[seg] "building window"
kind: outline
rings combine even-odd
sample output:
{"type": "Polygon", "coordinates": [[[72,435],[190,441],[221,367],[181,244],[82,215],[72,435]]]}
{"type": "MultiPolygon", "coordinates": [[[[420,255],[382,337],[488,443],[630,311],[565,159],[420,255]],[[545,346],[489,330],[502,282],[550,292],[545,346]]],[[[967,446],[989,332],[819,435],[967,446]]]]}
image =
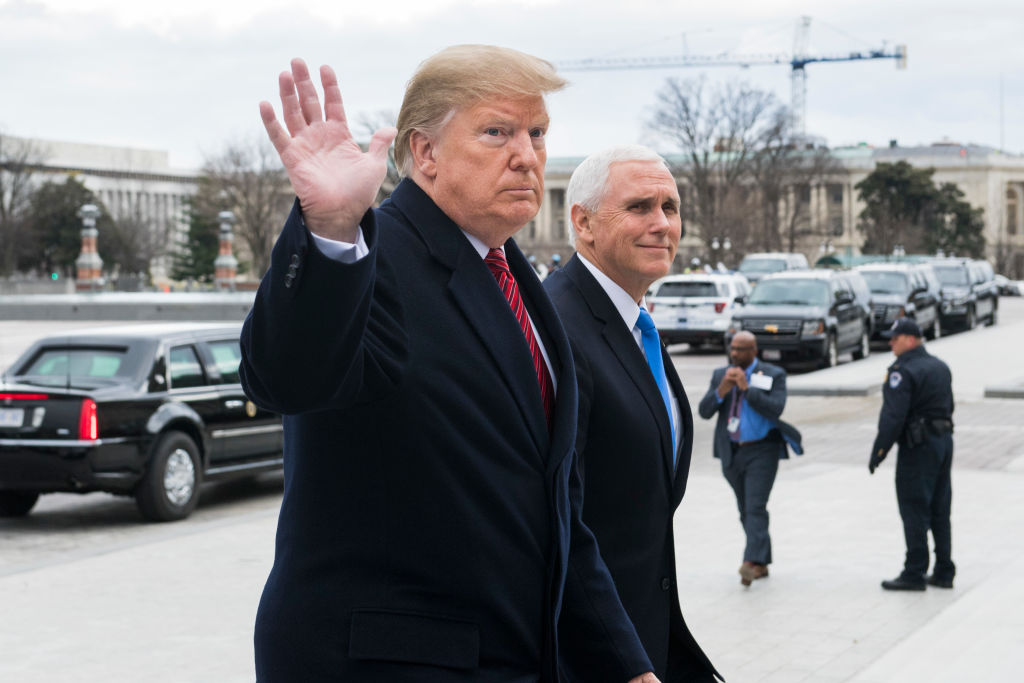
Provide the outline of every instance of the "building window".
{"type": "Polygon", "coordinates": [[[838,184],[830,184],[828,187],[828,191],[832,204],[837,205],[842,205],[843,199],[843,186],[838,184]]]}
{"type": "Polygon", "coordinates": [[[843,235],[844,230],[843,221],[843,217],[840,215],[833,215],[830,217],[831,229],[832,235],[837,236],[843,235]]]}
{"type": "Polygon", "coordinates": [[[1017,193],[1012,189],[1008,189],[1006,196],[1006,231],[1008,235],[1016,235],[1018,232],[1018,204],[1017,193]]]}

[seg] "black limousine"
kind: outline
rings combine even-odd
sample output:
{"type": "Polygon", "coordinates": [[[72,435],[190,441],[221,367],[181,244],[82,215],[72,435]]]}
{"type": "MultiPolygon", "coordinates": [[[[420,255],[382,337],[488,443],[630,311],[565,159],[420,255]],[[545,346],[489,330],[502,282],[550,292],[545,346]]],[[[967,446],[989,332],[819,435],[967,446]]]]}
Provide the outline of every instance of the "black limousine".
{"type": "Polygon", "coordinates": [[[239,382],[239,325],[170,322],[84,330],[41,338],[19,357],[0,380],[0,517],[28,515],[42,493],[103,491],[133,496],[143,517],[157,522],[187,517],[197,504],[201,482],[245,476],[282,466],[282,427],[279,415],[260,409],[245,396],[239,382]]]}

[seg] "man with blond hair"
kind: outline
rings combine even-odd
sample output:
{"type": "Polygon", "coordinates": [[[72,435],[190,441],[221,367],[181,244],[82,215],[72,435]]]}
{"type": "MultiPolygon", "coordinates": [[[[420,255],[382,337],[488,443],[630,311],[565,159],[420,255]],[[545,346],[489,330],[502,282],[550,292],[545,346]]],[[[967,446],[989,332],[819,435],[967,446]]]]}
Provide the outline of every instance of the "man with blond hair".
{"type": "Polygon", "coordinates": [[[558,623],[592,634],[600,656],[575,664],[593,681],[657,681],[579,511],[581,491],[574,459],[577,401],[572,354],[554,309],[512,236],[538,212],[543,193],[547,114],[543,95],[565,85],[548,63],[510,49],[462,45],[444,50],[422,64],[408,84],[397,127],[376,132],[364,154],[350,136],[334,72],[322,66],[323,108],[304,62],[297,60],[279,77],[285,130],[266,101],[260,105],[264,124],[297,193],[297,203],[273,250],[271,265],[242,331],[242,381],[255,402],[285,415],[285,490],[278,527],[275,561],[258,611],[255,647],[259,681],[476,682],[560,682],[558,623]],[[397,134],[396,163],[405,177],[380,209],[369,208],[385,174],[386,151],[397,134]]]}

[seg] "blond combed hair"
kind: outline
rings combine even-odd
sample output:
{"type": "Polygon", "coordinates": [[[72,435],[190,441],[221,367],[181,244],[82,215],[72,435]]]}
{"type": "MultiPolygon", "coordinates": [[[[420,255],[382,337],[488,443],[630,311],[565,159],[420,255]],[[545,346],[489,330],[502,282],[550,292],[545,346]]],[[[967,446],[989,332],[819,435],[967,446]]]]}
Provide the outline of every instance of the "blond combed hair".
{"type": "Polygon", "coordinates": [[[436,136],[454,113],[488,98],[514,99],[536,97],[561,89],[568,83],[558,75],[550,62],[509,48],[469,44],[449,47],[423,61],[408,83],[397,123],[398,132],[395,144],[395,163],[402,176],[409,175],[412,165],[410,142],[412,133],[417,130],[431,137],[436,136]]]}

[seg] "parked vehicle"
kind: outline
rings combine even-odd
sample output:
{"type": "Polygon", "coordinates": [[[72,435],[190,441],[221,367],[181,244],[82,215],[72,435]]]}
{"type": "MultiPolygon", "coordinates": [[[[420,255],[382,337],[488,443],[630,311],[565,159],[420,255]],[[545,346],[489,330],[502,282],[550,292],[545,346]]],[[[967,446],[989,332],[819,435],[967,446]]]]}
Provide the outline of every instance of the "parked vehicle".
{"type": "Polygon", "coordinates": [[[1022,283],[1018,281],[1014,281],[1001,274],[996,274],[993,279],[998,288],[1000,296],[1020,296],[1024,295],[1024,291],[1022,291],[1022,283]]]}
{"type": "Polygon", "coordinates": [[[941,285],[942,299],[940,318],[943,329],[949,330],[955,328],[972,329],[981,321],[985,321],[990,325],[997,323],[998,311],[998,291],[994,280],[988,274],[992,266],[983,267],[980,262],[965,258],[941,258],[930,262],[941,285]]]}
{"type": "Polygon", "coordinates": [[[746,277],[750,283],[754,284],[767,274],[798,269],[808,269],[808,262],[805,256],[799,253],[777,252],[767,252],[765,253],[754,253],[746,255],[738,268],[738,272],[746,277]]]}
{"type": "Polygon", "coordinates": [[[825,367],[836,366],[840,354],[850,351],[855,359],[864,358],[870,354],[871,309],[857,299],[848,271],[814,269],[802,271],[790,271],[766,275],[755,287],[743,309],[735,314],[726,337],[728,342],[738,330],[751,331],[756,337],[760,356],[767,361],[778,362],[784,365],[799,362],[814,362],[825,367]]]}
{"type": "Polygon", "coordinates": [[[890,327],[895,320],[901,317],[914,318],[929,340],[941,336],[940,310],[941,306],[941,287],[931,265],[894,262],[881,262],[859,266],[855,269],[867,282],[871,290],[872,300],[873,329],[872,340],[880,340],[882,332],[890,327]]]}
{"type": "Polygon", "coordinates": [[[202,482],[244,476],[282,466],[282,425],[280,416],[260,409],[245,397],[239,382],[239,325],[176,323],[103,328],[44,337],[18,358],[0,383],[0,516],[28,515],[41,493],[102,491],[133,496],[141,513],[147,520],[162,521],[186,518],[196,506],[202,482]]]}
{"type": "Polygon", "coordinates": [[[735,299],[749,295],[751,288],[745,277],[739,274],[719,273],[696,273],[667,276],[653,283],[647,301],[652,316],[662,338],[668,344],[679,343],[724,345],[724,336],[734,313],[741,306],[735,299]]]}

